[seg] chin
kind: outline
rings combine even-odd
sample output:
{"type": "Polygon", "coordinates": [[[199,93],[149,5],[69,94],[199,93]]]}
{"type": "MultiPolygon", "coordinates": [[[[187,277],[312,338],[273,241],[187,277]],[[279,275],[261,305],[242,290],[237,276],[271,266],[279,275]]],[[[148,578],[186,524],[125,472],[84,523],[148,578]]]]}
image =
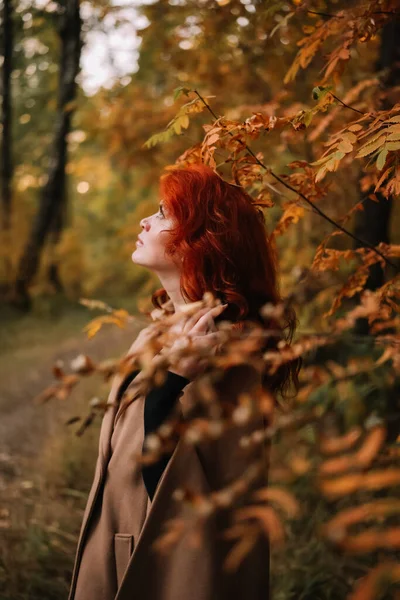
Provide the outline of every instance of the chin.
{"type": "Polygon", "coordinates": [[[140,263],[140,259],[137,255],[137,249],[132,253],[131,257],[132,261],[137,264],[142,264],[140,263]]]}
{"type": "Polygon", "coordinates": [[[150,265],[147,264],[146,261],[141,258],[139,253],[138,253],[136,249],[132,254],[131,257],[132,262],[137,265],[140,266],[151,269],[150,265]]]}

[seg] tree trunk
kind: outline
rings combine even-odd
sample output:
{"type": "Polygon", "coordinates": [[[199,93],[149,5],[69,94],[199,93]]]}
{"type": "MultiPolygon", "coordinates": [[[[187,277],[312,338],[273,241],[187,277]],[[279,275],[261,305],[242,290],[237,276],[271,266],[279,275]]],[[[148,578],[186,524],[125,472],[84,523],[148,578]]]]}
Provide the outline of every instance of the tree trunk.
{"type": "Polygon", "coordinates": [[[51,231],[63,207],[65,190],[67,151],[67,135],[70,130],[73,105],[76,95],[76,84],[75,80],[79,70],[81,47],[81,22],[79,8],[79,0],[65,0],[62,4],[63,10],[60,29],[61,51],[58,106],[47,182],[42,190],[39,206],[26,246],[20,261],[15,285],[16,301],[22,308],[30,308],[30,299],[28,289],[30,283],[38,270],[41,255],[46,239],[51,231]]]}
{"type": "MultiPolygon", "coordinates": [[[[377,71],[383,71],[381,82],[381,87],[386,94],[379,109],[388,109],[399,99],[391,98],[390,89],[400,85],[400,22],[395,19],[384,27],[381,36],[380,56],[377,65],[377,71]]],[[[383,195],[376,193],[378,202],[368,198],[363,204],[364,210],[358,213],[355,230],[355,234],[362,239],[376,246],[381,242],[390,243],[390,220],[392,212],[392,198],[386,199],[383,195]]],[[[384,284],[384,271],[380,265],[372,265],[366,285],[366,289],[375,290],[384,284]]],[[[357,333],[364,334],[368,333],[368,322],[364,319],[359,319],[356,328],[357,333]]],[[[368,193],[373,195],[373,187],[368,193]]]]}
{"type": "MultiPolygon", "coordinates": [[[[13,48],[13,29],[12,12],[13,14],[12,0],[3,0],[3,15],[1,31],[2,44],[1,53],[3,60],[1,80],[2,108],[2,120],[1,161],[0,169],[1,175],[1,204],[2,208],[1,221],[1,227],[3,234],[3,241],[7,244],[7,239],[10,234],[10,226],[12,202],[12,183],[13,173],[12,150],[12,136],[11,132],[12,122],[11,89],[12,58],[13,48]]],[[[4,267],[7,281],[11,276],[11,264],[9,259],[7,257],[4,267]]]]}
{"type": "Polygon", "coordinates": [[[64,196],[60,202],[59,209],[55,218],[53,221],[50,233],[50,262],[47,274],[49,282],[57,293],[62,293],[64,290],[61,278],[59,272],[59,262],[57,256],[57,246],[61,238],[62,233],[65,226],[66,219],[67,201],[66,195],[67,193],[66,186],[64,186],[64,196]]]}

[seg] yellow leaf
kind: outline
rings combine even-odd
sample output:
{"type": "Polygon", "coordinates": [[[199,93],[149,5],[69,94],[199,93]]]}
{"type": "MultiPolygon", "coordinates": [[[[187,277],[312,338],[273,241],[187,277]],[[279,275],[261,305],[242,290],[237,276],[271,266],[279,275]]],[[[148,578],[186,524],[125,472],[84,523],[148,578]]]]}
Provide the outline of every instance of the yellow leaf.
{"type": "Polygon", "coordinates": [[[363,129],[362,125],[358,124],[354,124],[348,127],[349,132],[350,131],[361,131],[359,130],[363,129]]]}
{"type": "Polygon", "coordinates": [[[344,153],[347,153],[352,152],[353,148],[353,144],[347,139],[344,138],[339,144],[338,146],[338,150],[344,153]]]}
{"type": "Polygon", "coordinates": [[[386,131],[387,131],[388,134],[400,133],[400,124],[394,124],[396,125],[389,126],[386,131]]]}
{"type": "Polygon", "coordinates": [[[381,151],[377,157],[376,166],[379,171],[382,170],[386,162],[388,151],[387,144],[381,151]]]}
{"type": "Polygon", "coordinates": [[[190,124],[189,118],[187,114],[184,114],[180,119],[180,121],[181,127],[185,129],[189,127],[189,122],[190,124]]]}
{"type": "Polygon", "coordinates": [[[315,180],[316,183],[322,180],[325,176],[327,172],[327,168],[324,166],[318,171],[316,175],[315,180]]]}
{"type": "Polygon", "coordinates": [[[400,132],[398,133],[392,133],[387,136],[387,141],[396,141],[400,140],[400,132]]]}
{"type": "Polygon", "coordinates": [[[359,151],[356,156],[357,158],[361,158],[367,156],[372,153],[379,148],[385,143],[386,137],[385,135],[382,135],[372,143],[368,143],[363,146],[362,147],[359,151]]]}
{"type": "Polygon", "coordinates": [[[386,144],[386,148],[390,151],[396,151],[400,149],[400,141],[396,142],[390,142],[386,144]]]}
{"type": "Polygon", "coordinates": [[[394,168],[395,167],[391,166],[385,171],[379,180],[374,190],[375,191],[376,191],[381,187],[382,183],[386,180],[390,173],[394,168]]]}

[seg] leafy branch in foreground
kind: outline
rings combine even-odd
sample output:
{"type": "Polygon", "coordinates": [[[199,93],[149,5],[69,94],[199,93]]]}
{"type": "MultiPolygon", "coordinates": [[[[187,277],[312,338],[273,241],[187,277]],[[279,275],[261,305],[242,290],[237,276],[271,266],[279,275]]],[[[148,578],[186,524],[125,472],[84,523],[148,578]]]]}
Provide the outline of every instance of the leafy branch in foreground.
{"type": "MultiPolygon", "coordinates": [[[[345,228],[329,216],[323,211],[301,191],[297,190],[280,176],[273,172],[271,168],[266,166],[254,153],[247,143],[242,141],[243,146],[246,150],[253,158],[255,163],[261,167],[269,174],[278,181],[285,187],[300,197],[320,216],[340,231],[361,245],[369,248],[384,260],[386,264],[391,265],[396,271],[400,271],[399,267],[389,259],[373,245],[366,241],[361,239],[350,231],[345,228]]],[[[204,104],[207,109],[214,118],[217,121],[221,123],[221,127],[224,128],[224,125],[214,112],[210,106],[197,90],[194,90],[194,92],[204,104]]],[[[233,136],[232,132],[228,131],[229,135],[233,136]]]]}
{"type": "MultiPolygon", "coordinates": [[[[261,310],[266,326],[253,327],[245,337],[233,329],[228,320],[218,323],[223,342],[219,355],[208,355],[209,369],[199,378],[196,398],[201,414],[195,411],[181,422],[179,402],[169,419],[145,439],[145,454],[135,457],[140,465],[150,464],[172,449],[178,438],[188,445],[201,446],[218,443],[226,431],[237,431],[240,451],[251,457],[253,451],[279,436],[283,441],[271,465],[268,487],[254,487],[266,464],[253,459],[238,478],[205,496],[185,487],[175,491],[174,499],[188,507],[187,518],[168,521],[155,545],[159,552],[168,552],[189,529],[194,543],[201,541],[202,524],[218,511],[232,510],[231,524],[224,532],[226,539],[234,542],[225,562],[228,571],[237,568],[260,536],[268,536],[274,549],[284,548],[287,528],[292,521],[303,519],[306,510],[295,491],[299,482],[306,480],[320,501],[330,503],[329,517],[316,534],[344,554],[365,555],[383,549],[394,556],[400,545],[399,531],[392,521],[400,514],[400,504],[395,491],[400,482],[400,470],[396,465],[400,451],[398,442],[389,439],[390,415],[396,415],[395,405],[390,410],[369,392],[376,380],[387,387],[388,397],[392,397],[400,385],[400,321],[392,317],[391,310],[382,310],[380,293],[365,292],[361,298],[361,304],[336,321],[332,332],[315,336],[303,336],[290,346],[281,343],[276,350],[264,352],[262,362],[255,360],[255,352],[264,336],[276,335],[276,331],[267,329],[270,318],[279,321],[285,309],[281,306],[265,305],[261,310]],[[215,391],[213,373],[244,363],[272,374],[284,364],[301,355],[307,363],[301,374],[301,388],[289,411],[285,404],[278,404],[269,390],[260,388],[238,397],[238,402],[227,411],[222,412],[218,396],[215,391]],[[318,351],[341,342],[360,316],[370,320],[371,325],[391,324],[397,330],[388,336],[384,327],[377,327],[375,351],[368,348],[344,364],[330,359],[319,364],[318,351]],[[246,426],[259,410],[266,419],[266,426],[246,435],[246,426]],[[353,404],[362,400],[364,409],[355,414],[353,404]],[[394,497],[382,499],[379,494],[391,490],[394,497]],[[358,381],[358,396],[353,395],[358,381]]],[[[154,309],[150,334],[142,349],[112,363],[96,365],[87,357],[81,356],[70,365],[74,373],[67,375],[57,367],[55,374],[64,390],[62,400],[71,392],[70,377],[76,382],[83,376],[99,373],[108,379],[113,375],[121,382],[134,368],[141,368],[140,379],[126,390],[121,403],[130,403],[140,394],[161,383],[169,366],[178,364],[182,357],[200,352],[181,339],[178,346],[174,345],[176,334],[174,327],[182,315],[165,313],[163,309],[154,309]]],[[[90,410],[77,432],[80,436],[97,415],[109,409],[106,401],[90,401],[90,410]]],[[[211,306],[216,300],[207,293],[201,302],[187,304],[184,319],[204,305],[211,306]]],[[[43,396],[61,398],[56,390],[50,388],[43,396]]],[[[362,580],[354,598],[365,588],[362,580]]],[[[197,358],[207,358],[207,348],[197,358]]],[[[369,578],[373,578],[380,569],[371,571],[369,578]]]]}
{"type": "MultiPolygon", "coordinates": [[[[190,122],[189,115],[196,114],[202,112],[204,109],[203,105],[196,98],[181,106],[178,112],[175,116],[168,124],[165,131],[152,135],[145,143],[143,147],[150,148],[160,143],[166,143],[175,135],[180,135],[183,129],[188,129],[190,122]]],[[[181,93],[188,93],[184,88],[179,88],[174,97],[175,101],[179,97],[181,93]]],[[[213,96],[209,96],[210,99],[213,96]]]]}

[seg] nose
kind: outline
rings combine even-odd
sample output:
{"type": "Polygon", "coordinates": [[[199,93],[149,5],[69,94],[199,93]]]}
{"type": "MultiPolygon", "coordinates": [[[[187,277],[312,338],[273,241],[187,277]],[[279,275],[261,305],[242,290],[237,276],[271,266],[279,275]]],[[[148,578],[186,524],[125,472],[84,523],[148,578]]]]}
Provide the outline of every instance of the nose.
{"type": "Polygon", "coordinates": [[[143,229],[148,230],[149,226],[149,222],[148,222],[147,218],[148,217],[144,218],[140,221],[140,225],[143,229]]]}

